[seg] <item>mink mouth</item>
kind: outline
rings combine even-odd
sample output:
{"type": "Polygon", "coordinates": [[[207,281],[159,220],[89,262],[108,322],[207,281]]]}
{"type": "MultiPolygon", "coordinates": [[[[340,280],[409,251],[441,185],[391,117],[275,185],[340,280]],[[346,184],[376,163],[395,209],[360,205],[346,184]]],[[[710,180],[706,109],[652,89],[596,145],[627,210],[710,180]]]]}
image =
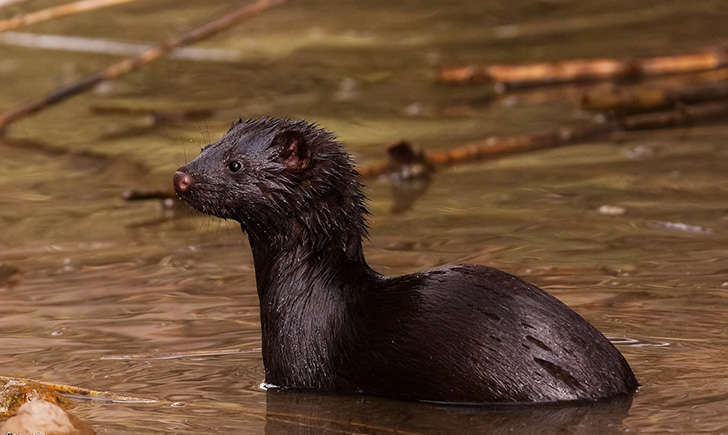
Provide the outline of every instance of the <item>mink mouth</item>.
{"type": "Polygon", "coordinates": [[[225,219],[232,218],[225,213],[225,210],[220,209],[218,199],[223,192],[200,183],[196,183],[189,188],[183,191],[175,189],[178,198],[197,211],[207,215],[210,215],[225,219]]]}

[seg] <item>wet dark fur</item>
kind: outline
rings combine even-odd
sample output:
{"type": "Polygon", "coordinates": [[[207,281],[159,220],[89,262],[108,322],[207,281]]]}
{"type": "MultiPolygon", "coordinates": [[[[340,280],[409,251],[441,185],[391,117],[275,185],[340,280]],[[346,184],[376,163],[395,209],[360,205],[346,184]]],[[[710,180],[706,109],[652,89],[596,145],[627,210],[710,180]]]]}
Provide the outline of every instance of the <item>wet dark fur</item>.
{"type": "Polygon", "coordinates": [[[348,154],[329,132],[303,121],[260,119],[235,123],[222,139],[206,147],[197,158],[179,170],[192,178],[189,188],[178,192],[183,199],[202,212],[238,221],[247,232],[253,252],[260,305],[265,381],[284,388],[371,394],[406,399],[459,402],[543,402],[602,399],[635,391],[638,383],[624,358],[601,333],[561,302],[536,287],[497,269],[474,265],[445,266],[422,273],[390,278],[374,272],[364,260],[361,241],[366,234],[364,195],[348,154]],[[230,161],[239,161],[243,168],[234,173],[227,167],[230,161]]]}

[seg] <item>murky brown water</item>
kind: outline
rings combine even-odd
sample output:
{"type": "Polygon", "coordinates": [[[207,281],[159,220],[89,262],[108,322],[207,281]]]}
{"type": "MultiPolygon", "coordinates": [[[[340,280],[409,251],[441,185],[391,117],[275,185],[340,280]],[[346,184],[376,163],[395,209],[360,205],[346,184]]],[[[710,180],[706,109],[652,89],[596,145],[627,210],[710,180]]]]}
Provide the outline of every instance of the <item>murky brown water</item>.
{"type": "MultiPolygon", "coordinates": [[[[432,64],[462,62],[527,61],[608,55],[642,55],[695,50],[725,39],[727,11],[722,2],[585,2],[546,0],[538,2],[366,2],[301,2],[270,12],[198,46],[237,50],[238,62],[163,61],[13,126],[10,141],[0,143],[0,265],[20,271],[21,283],[0,289],[0,373],[167,401],[144,405],[75,400],[72,411],[102,433],[177,432],[456,432],[574,433],[661,432],[728,432],[728,327],[728,127],[718,125],[627,136],[623,143],[604,142],[518,156],[441,171],[411,210],[393,215],[389,185],[370,180],[371,238],[366,250],[371,264],[382,273],[399,274],[447,263],[483,263],[520,275],[555,294],[616,341],[643,385],[632,401],[583,407],[491,410],[396,402],[373,398],[266,392],[259,388],[262,377],[256,292],[248,243],[236,226],[206,217],[162,209],[156,202],[125,203],[119,194],[128,188],[171,189],[171,172],[197,153],[201,145],[223,133],[233,117],[272,114],[309,118],[338,133],[361,164],[382,158],[384,146],[403,137],[433,148],[494,134],[532,132],[582,118],[567,91],[556,89],[487,103],[488,89],[432,85],[432,64]],[[181,107],[216,107],[222,110],[209,119],[152,125],[142,116],[93,114],[89,109],[99,104],[172,110],[181,107]],[[623,207],[627,213],[613,216],[597,212],[602,204],[623,207]],[[126,355],[179,356],[175,358],[117,358],[126,355]],[[522,24],[520,36],[508,32],[508,24],[522,24]],[[217,356],[183,356],[190,352],[219,352],[217,356]]],[[[156,1],[136,3],[37,25],[22,31],[138,41],[154,41],[229,10],[237,2],[156,1]]],[[[115,57],[97,54],[42,50],[0,45],[0,108],[109,64],[115,57]]],[[[0,9],[0,16],[11,16],[19,5],[0,9]]],[[[30,0],[21,9],[52,3],[30,0]]]]}

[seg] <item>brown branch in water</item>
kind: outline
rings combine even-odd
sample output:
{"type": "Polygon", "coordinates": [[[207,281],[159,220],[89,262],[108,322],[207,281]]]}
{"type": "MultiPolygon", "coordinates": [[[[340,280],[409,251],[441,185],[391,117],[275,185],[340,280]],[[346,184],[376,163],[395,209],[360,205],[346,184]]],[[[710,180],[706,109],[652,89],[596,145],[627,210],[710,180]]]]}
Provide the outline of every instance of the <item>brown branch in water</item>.
{"type": "Polygon", "coordinates": [[[137,0],[84,0],[53,7],[22,15],[19,15],[9,19],[4,20],[0,20],[0,32],[4,32],[31,25],[36,23],[53,19],[59,17],[111,6],[135,1],[137,0]]]}
{"type": "Polygon", "coordinates": [[[655,76],[712,70],[728,66],[728,57],[724,51],[709,51],[704,53],[636,59],[583,59],[549,63],[538,63],[522,65],[497,65],[475,66],[445,67],[439,71],[438,80],[444,83],[493,83],[497,90],[504,91],[511,88],[617,79],[636,79],[649,76],[655,76]]]}
{"type": "Polygon", "coordinates": [[[592,111],[613,111],[624,114],[644,112],[673,108],[680,105],[701,103],[719,100],[728,100],[728,83],[710,83],[712,84],[680,89],[615,89],[604,91],[591,91],[584,94],[581,99],[581,108],[592,111]]]}
{"type": "Polygon", "coordinates": [[[89,89],[102,81],[112,79],[132,71],[163,56],[176,48],[196,42],[213,35],[236,24],[242,20],[256,15],[270,8],[283,4],[287,0],[259,0],[254,3],[239,8],[221,17],[180,35],[166,40],[158,45],[148,49],[137,55],[123,60],[109,66],[103,70],[88,76],[76,82],[57,89],[41,97],[26,102],[0,115],[0,131],[13,122],[89,89]]]}
{"type": "MultiPolygon", "coordinates": [[[[489,158],[499,157],[504,155],[562,146],[606,136],[615,130],[614,126],[610,124],[593,124],[585,126],[572,128],[568,127],[563,127],[545,133],[504,137],[491,137],[451,148],[447,150],[424,152],[424,161],[431,166],[447,166],[489,158]]],[[[396,173],[400,171],[400,164],[390,158],[390,162],[377,163],[359,168],[362,177],[374,177],[388,173],[396,173]]],[[[402,143],[398,143],[397,147],[402,147],[402,143]]]]}
{"type": "MultiPolygon", "coordinates": [[[[492,137],[444,150],[424,152],[421,157],[421,163],[431,167],[438,167],[469,163],[479,160],[501,157],[505,155],[577,144],[591,140],[607,138],[612,134],[621,130],[628,131],[680,127],[687,126],[699,122],[705,122],[728,118],[728,102],[713,102],[691,105],[680,105],[674,110],[623,116],[618,118],[616,122],[595,124],[570,128],[565,127],[539,134],[504,137],[492,137]]],[[[411,163],[403,163],[394,158],[390,152],[390,161],[375,163],[358,168],[361,175],[366,178],[388,174],[402,177],[402,173],[408,174],[412,172],[410,167],[411,163]]],[[[402,153],[405,147],[412,147],[408,142],[400,142],[392,146],[402,153]]],[[[410,153],[417,153],[412,149],[410,153]]]]}

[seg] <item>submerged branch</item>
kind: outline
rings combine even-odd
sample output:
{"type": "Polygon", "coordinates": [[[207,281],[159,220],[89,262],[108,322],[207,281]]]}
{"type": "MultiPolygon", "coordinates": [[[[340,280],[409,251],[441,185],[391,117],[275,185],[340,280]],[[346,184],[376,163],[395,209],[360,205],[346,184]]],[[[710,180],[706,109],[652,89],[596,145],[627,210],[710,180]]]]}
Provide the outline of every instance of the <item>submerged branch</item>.
{"type": "Polygon", "coordinates": [[[270,8],[283,4],[287,0],[259,0],[254,3],[242,7],[221,17],[180,35],[166,40],[158,45],[148,49],[137,55],[123,60],[109,66],[103,70],[83,78],[76,82],[57,89],[41,97],[26,102],[0,115],[0,131],[13,122],[66,99],[86,91],[102,81],[112,79],[132,71],[146,64],[154,61],[178,47],[196,42],[213,35],[236,24],[242,20],[256,15],[270,8]]]}
{"type": "MultiPolygon", "coordinates": [[[[500,157],[506,155],[582,143],[591,140],[608,138],[612,134],[623,130],[627,131],[668,128],[688,126],[700,122],[706,122],[728,118],[728,101],[721,101],[689,105],[677,104],[674,110],[617,116],[615,122],[595,123],[577,127],[563,127],[537,134],[500,137],[496,136],[437,151],[419,152],[418,159],[404,162],[395,158],[392,152],[388,161],[376,163],[358,168],[362,177],[374,177],[386,174],[402,178],[408,178],[402,175],[412,174],[415,167],[438,167],[469,163],[479,160],[500,157]]],[[[396,148],[400,154],[404,152],[412,154],[418,154],[408,142],[399,142],[389,149],[396,148]]]]}
{"type": "MultiPolygon", "coordinates": [[[[502,137],[495,136],[440,151],[425,152],[423,159],[429,166],[447,166],[523,152],[562,146],[606,136],[616,130],[612,124],[592,124],[581,127],[565,127],[539,134],[502,137]]],[[[401,171],[401,165],[391,157],[389,162],[377,163],[359,168],[362,177],[374,177],[388,173],[397,173],[401,171]]],[[[402,143],[398,143],[396,147],[403,147],[402,143]]]]}

